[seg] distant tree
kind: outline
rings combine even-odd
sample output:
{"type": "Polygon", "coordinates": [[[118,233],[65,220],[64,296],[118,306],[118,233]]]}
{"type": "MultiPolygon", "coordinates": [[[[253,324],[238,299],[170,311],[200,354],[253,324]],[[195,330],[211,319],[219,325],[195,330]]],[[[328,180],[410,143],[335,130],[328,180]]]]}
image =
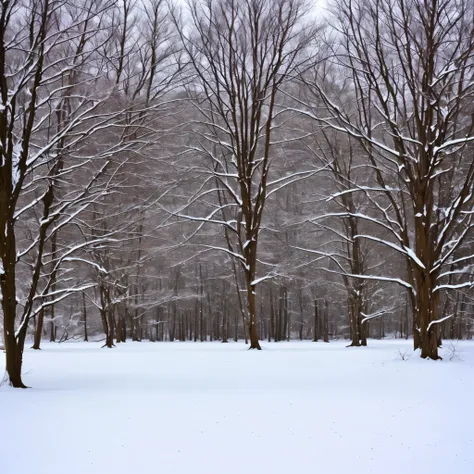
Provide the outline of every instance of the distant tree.
{"type": "Polygon", "coordinates": [[[219,202],[205,218],[187,215],[189,205],[182,207],[176,216],[207,224],[220,224],[226,232],[226,247],[214,247],[237,261],[245,277],[245,288],[250,348],[260,349],[257,320],[256,287],[261,279],[257,277],[259,236],[267,197],[285,184],[301,177],[297,175],[286,176],[273,182],[269,180],[271,165],[275,154],[274,135],[283,110],[277,102],[281,85],[298,67],[307,62],[306,48],[314,36],[314,29],[304,25],[303,19],[309,10],[303,0],[209,0],[190,2],[190,28],[185,28],[176,17],[183,45],[189,57],[192,73],[189,89],[189,97],[199,114],[199,118],[193,122],[194,141],[187,151],[200,157],[202,164],[197,166],[204,179],[199,192],[190,200],[190,204],[204,199],[211,194],[220,194],[219,202]]]}
{"type": "Polygon", "coordinates": [[[363,212],[366,199],[362,196],[356,196],[353,192],[354,185],[363,187],[363,182],[369,178],[360,173],[360,156],[358,156],[357,143],[340,134],[329,131],[321,130],[308,148],[321,162],[327,172],[328,180],[331,184],[324,213],[309,220],[318,228],[329,233],[329,238],[322,240],[318,248],[304,249],[308,252],[327,258],[332,265],[328,266],[325,271],[335,273],[341,276],[347,296],[347,308],[351,340],[351,346],[367,346],[367,339],[363,316],[367,306],[367,299],[369,295],[369,282],[363,277],[369,270],[368,249],[366,243],[358,239],[360,223],[357,217],[358,213],[363,212]]]}

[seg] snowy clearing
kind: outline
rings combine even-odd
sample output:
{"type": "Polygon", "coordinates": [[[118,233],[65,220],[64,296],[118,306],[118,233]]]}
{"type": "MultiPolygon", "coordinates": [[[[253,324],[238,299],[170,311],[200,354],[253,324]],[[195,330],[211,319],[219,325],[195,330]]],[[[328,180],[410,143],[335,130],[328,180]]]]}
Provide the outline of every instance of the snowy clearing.
{"type": "Polygon", "coordinates": [[[471,474],[474,470],[474,414],[472,408],[474,389],[474,342],[456,343],[458,357],[449,361],[450,342],[446,341],[441,354],[447,356],[443,361],[433,362],[413,357],[403,362],[398,351],[412,353],[410,341],[370,341],[370,348],[346,348],[343,342],[319,343],[301,342],[264,344],[264,352],[247,351],[243,343],[125,343],[113,350],[103,349],[96,343],[45,344],[42,351],[25,351],[24,381],[33,389],[21,390],[0,387],[0,473],[35,472],[41,474],[117,474],[220,473],[235,474],[245,472],[278,473],[346,473],[411,474],[440,473],[471,474]]]}

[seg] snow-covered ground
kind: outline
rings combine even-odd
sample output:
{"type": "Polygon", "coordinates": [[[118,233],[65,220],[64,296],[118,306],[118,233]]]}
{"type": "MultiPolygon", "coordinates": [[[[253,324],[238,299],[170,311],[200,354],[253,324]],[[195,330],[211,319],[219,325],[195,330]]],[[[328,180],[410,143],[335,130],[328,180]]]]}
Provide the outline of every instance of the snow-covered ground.
{"type": "Polygon", "coordinates": [[[420,360],[414,356],[403,362],[398,350],[411,352],[411,342],[393,341],[371,342],[369,348],[345,348],[342,342],[264,344],[264,352],[247,351],[243,343],[125,343],[113,350],[103,349],[96,343],[45,344],[42,352],[28,350],[25,356],[25,382],[34,388],[24,391],[0,387],[0,473],[73,474],[212,474],[263,473],[274,474],[337,473],[418,474],[439,473],[470,474],[474,473],[474,343],[457,343],[458,358],[436,362],[420,360]]]}

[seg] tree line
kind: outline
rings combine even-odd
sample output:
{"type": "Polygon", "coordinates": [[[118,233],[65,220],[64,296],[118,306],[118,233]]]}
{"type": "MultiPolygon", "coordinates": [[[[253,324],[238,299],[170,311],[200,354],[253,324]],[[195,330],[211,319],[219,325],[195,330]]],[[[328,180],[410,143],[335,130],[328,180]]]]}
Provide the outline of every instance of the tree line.
{"type": "Polygon", "coordinates": [[[5,0],[0,9],[0,292],[7,384],[24,388],[21,373],[24,348],[30,337],[36,350],[46,336],[52,341],[102,336],[107,347],[129,340],[248,340],[252,349],[260,349],[260,340],[349,338],[352,346],[367,345],[367,337],[411,337],[422,358],[438,359],[442,338],[471,338],[473,310],[474,94],[474,5],[468,0],[333,0],[323,12],[304,0],[190,0],[186,6],[155,0],[5,0]]]}

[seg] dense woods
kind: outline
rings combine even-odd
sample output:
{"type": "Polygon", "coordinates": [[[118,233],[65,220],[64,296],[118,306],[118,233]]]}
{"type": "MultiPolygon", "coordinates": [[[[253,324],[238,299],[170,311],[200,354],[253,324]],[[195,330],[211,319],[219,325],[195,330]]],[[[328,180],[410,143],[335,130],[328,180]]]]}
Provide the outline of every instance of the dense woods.
{"type": "Polygon", "coordinates": [[[328,0],[324,10],[302,0],[194,0],[174,5],[163,0],[3,0],[0,12],[0,320],[6,357],[6,383],[22,388],[21,368],[25,343],[41,350],[41,341],[102,340],[108,349],[128,341],[223,341],[243,339],[258,350],[260,341],[349,339],[348,346],[368,345],[368,338],[411,337],[422,358],[439,359],[438,348],[446,338],[473,338],[474,307],[474,3],[470,0],[328,0]]]}

